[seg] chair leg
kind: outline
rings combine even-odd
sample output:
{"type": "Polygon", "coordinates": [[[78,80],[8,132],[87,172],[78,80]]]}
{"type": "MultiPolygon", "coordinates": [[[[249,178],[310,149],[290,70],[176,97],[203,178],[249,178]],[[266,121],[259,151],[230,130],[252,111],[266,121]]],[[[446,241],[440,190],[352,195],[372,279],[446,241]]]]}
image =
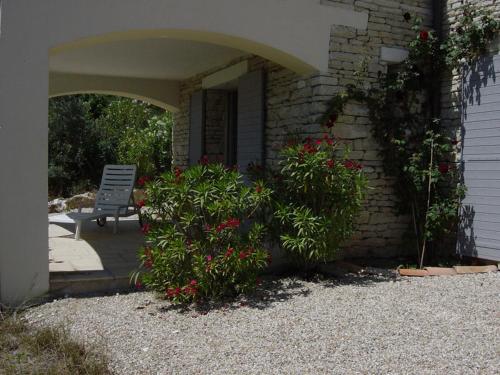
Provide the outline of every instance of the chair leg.
{"type": "Polygon", "coordinates": [[[76,227],[75,238],[76,240],[80,240],[81,230],[82,225],[82,221],[76,221],[76,227]]]}
{"type": "Polygon", "coordinates": [[[117,234],[118,230],[119,216],[115,216],[114,228],[113,229],[113,234],[117,234]]]}

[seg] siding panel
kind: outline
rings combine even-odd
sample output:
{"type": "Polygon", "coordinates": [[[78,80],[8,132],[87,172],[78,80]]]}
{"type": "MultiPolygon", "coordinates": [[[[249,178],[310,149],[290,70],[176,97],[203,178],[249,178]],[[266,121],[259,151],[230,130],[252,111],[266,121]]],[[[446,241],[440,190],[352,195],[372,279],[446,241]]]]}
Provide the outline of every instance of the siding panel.
{"type": "Polygon", "coordinates": [[[468,73],[464,78],[463,129],[462,161],[464,182],[467,187],[467,192],[463,204],[457,247],[457,251],[462,255],[471,256],[499,261],[500,257],[500,78],[500,56],[484,58],[485,64],[480,69],[468,73]]]}

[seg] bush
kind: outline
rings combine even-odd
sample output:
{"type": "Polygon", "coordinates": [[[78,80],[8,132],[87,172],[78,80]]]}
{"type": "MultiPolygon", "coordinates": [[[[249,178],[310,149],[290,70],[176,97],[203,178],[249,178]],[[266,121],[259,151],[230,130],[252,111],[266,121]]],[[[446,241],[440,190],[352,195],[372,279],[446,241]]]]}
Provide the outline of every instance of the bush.
{"type": "Polygon", "coordinates": [[[279,173],[275,176],[276,186],[276,206],[275,215],[279,232],[279,240],[283,249],[298,263],[308,268],[318,262],[332,260],[343,243],[352,236],[356,217],[361,207],[365,195],[366,179],[362,171],[362,166],[356,162],[348,159],[348,149],[339,156],[339,144],[326,133],[323,138],[315,141],[309,138],[303,143],[289,143],[281,152],[282,159],[279,173]]]}
{"type": "Polygon", "coordinates": [[[107,145],[115,155],[118,163],[123,164],[136,164],[138,168],[138,173],[142,175],[158,175],[163,172],[170,169],[171,157],[171,145],[173,118],[172,114],[146,103],[125,98],[121,98],[113,101],[106,107],[102,116],[96,121],[105,134],[107,145]]]}
{"type": "Polygon", "coordinates": [[[139,251],[144,271],[140,274],[139,283],[163,294],[167,298],[177,302],[188,302],[202,298],[220,298],[248,292],[255,288],[259,272],[266,267],[269,258],[262,246],[264,227],[255,219],[270,202],[271,191],[260,182],[247,186],[238,172],[217,164],[195,166],[183,171],[179,169],[164,174],[157,180],[146,183],[146,199],[138,205],[146,205],[143,230],[147,234],[148,245],[139,251]]]}

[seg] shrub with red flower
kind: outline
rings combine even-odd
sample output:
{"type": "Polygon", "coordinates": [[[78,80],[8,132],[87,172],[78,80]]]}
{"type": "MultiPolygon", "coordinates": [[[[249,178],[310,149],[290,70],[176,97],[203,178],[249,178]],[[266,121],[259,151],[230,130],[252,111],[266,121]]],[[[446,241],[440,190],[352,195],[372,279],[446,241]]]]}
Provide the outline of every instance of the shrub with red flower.
{"type": "Polygon", "coordinates": [[[345,163],[344,164],[345,168],[352,170],[362,170],[363,168],[361,164],[355,161],[351,160],[347,160],[343,162],[345,163]]]}
{"type": "Polygon", "coordinates": [[[145,223],[141,228],[141,230],[144,235],[148,235],[151,229],[151,225],[149,223],[145,223]]]}
{"type": "Polygon", "coordinates": [[[279,230],[277,240],[285,251],[296,261],[306,267],[317,262],[332,260],[342,244],[350,238],[354,231],[354,223],[365,196],[366,178],[363,173],[361,164],[348,158],[349,153],[347,149],[341,150],[339,144],[326,134],[315,141],[309,136],[302,145],[283,148],[281,153],[282,159],[280,166],[281,179],[275,182],[276,198],[275,225],[279,230]]]}
{"type": "Polygon", "coordinates": [[[438,165],[438,169],[441,174],[447,174],[449,171],[450,167],[448,163],[444,162],[440,162],[438,165]]]}
{"type": "Polygon", "coordinates": [[[338,118],[338,114],[336,113],[332,113],[327,120],[325,124],[326,127],[330,129],[334,126],[338,118]]]}
{"type": "Polygon", "coordinates": [[[421,30],[419,34],[419,39],[424,42],[428,40],[429,36],[429,32],[425,30],[421,30]]]}
{"type": "Polygon", "coordinates": [[[146,186],[148,211],[144,213],[145,224],[143,230],[147,236],[148,246],[143,248],[140,253],[142,267],[138,274],[141,281],[147,288],[157,291],[172,301],[185,303],[204,298],[220,298],[248,292],[255,288],[257,276],[261,270],[267,266],[267,252],[262,246],[264,227],[257,219],[262,216],[262,210],[269,207],[271,191],[261,180],[252,187],[245,184],[240,173],[219,164],[200,164],[181,171],[175,168],[146,186]]]}
{"type": "Polygon", "coordinates": [[[139,208],[141,208],[145,206],[145,201],[146,200],[142,199],[140,200],[136,203],[136,206],[139,208]]]}
{"type": "Polygon", "coordinates": [[[142,187],[148,182],[151,181],[151,178],[147,176],[141,176],[137,181],[137,186],[142,187]]]}

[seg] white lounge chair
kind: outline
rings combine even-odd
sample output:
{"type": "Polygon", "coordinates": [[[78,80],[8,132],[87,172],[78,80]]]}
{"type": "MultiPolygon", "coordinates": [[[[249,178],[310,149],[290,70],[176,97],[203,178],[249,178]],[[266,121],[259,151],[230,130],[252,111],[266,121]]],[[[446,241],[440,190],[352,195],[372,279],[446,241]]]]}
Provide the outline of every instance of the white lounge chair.
{"type": "Polygon", "coordinates": [[[76,212],[68,213],[67,216],[75,222],[76,226],[75,235],[75,239],[79,241],[82,228],[83,222],[96,220],[99,226],[105,226],[107,216],[115,218],[113,233],[117,234],[118,228],[119,217],[127,217],[135,214],[139,214],[139,223],[141,222],[140,213],[136,206],[133,195],[133,190],[136,177],[136,165],[105,165],[103,173],[100,188],[96,195],[96,200],[93,212],[89,213],[81,212],[81,208],[76,212]]]}

